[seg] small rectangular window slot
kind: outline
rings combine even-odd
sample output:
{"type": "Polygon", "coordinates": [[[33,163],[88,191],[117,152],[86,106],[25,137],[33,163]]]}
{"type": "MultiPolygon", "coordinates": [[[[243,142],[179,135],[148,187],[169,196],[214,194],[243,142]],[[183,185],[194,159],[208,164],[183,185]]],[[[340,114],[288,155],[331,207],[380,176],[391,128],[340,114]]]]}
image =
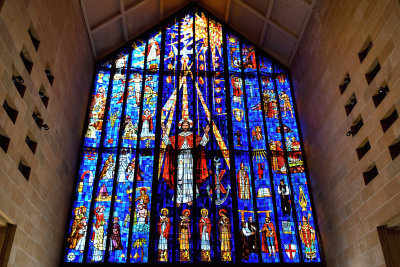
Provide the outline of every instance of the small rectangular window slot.
{"type": "Polygon", "coordinates": [[[364,123],[363,122],[362,118],[360,116],[359,119],[356,120],[350,128],[352,133],[354,134],[352,135],[356,135],[359,130],[360,130],[364,123]]]}
{"type": "Polygon", "coordinates": [[[380,71],[381,67],[378,61],[377,61],[371,66],[374,66],[370,68],[371,70],[367,73],[365,75],[366,79],[368,84],[370,84],[378,73],[380,71]]]}
{"type": "Polygon", "coordinates": [[[30,37],[34,46],[36,51],[38,50],[40,42],[38,39],[37,34],[32,25],[31,25],[30,29],[28,31],[30,37]]]}
{"type": "Polygon", "coordinates": [[[52,85],[54,80],[54,76],[52,74],[50,69],[48,65],[47,64],[45,71],[46,76],[50,84],[51,85],[52,85]]]}
{"type": "Polygon", "coordinates": [[[10,141],[11,140],[7,137],[3,135],[0,135],[0,147],[4,150],[2,151],[7,152],[10,141]]]}
{"type": "Polygon", "coordinates": [[[373,46],[373,44],[370,38],[368,38],[366,42],[363,46],[361,50],[358,54],[359,59],[361,63],[362,63],[364,59],[365,59],[368,54],[370,50],[373,46]]]}
{"type": "Polygon", "coordinates": [[[9,117],[15,125],[15,123],[18,115],[18,111],[14,109],[11,107],[10,106],[7,102],[8,101],[4,101],[3,106],[4,110],[5,110],[9,117]]]}
{"type": "Polygon", "coordinates": [[[364,157],[365,154],[369,151],[371,147],[369,141],[367,140],[363,145],[356,149],[356,150],[359,160],[364,157]]]}
{"type": "Polygon", "coordinates": [[[370,182],[378,175],[378,172],[375,164],[373,167],[369,168],[369,170],[368,170],[363,173],[364,181],[366,185],[370,182]]]}
{"type": "Polygon", "coordinates": [[[48,102],[49,102],[49,98],[46,94],[44,88],[43,88],[39,90],[39,95],[45,107],[47,108],[48,102]]]}
{"type": "Polygon", "coordinates": [[[37,143],[33,141],[28,137],[30,136],[26,136],[26,137],[25,141],[28,146],[33,153],[34,154],[36,150],[37,146],[37,143]]]}
{"type": "Polygon", "coordinates": [[[26,179],[27,180],[29,180],[29,177],[31,169],[30,167],[24,164],[20,161],[19,164],[18,168],[19,170],[26,179]]]}
{"type": "Polygon", "coordinates": [[[38,113],[33,112],[32,115],[33,118],[38,127],[41,128],[43,124],[43,120],[44,121],[40,116],[42,116],[38,113]]]}
{"type": "Polygon", "coordinates": [[[345,108],[347,116],[348,116],[353,109],[357,102],[357,100],[355,96],[355,94],[353,94],[345,106],[345,108]]]}
{"type": "Polygon", "coordinates": [[[386,132],[390,127],[398,118],[399,117],[397,112],[395,108],[394,111],[388,116],[380,121],[382,128],[383,132],[386,132]]]}
{"type": "Polygon", "coordinates": [[[400,153],[400,141],[398,141],[398,142],[394,144],[389,146],[389,150],[393,161],[400,153]]]}
{"type": "Polygon", "coordinates": [[[13,80],[14,85],[21,96],[22,98],[24,95],[26,90],[26,86],[24,84],[24,79],[20,76],[14,76],[13,74],[12,78],[12,82],[13,80]]]}
{"type": "Polygon", "coordinates": [[[33,63],[26,48],[24,46],[22,50],[20,53],[20,57],[22,60],[29,74],[31,73],[33,67],[33,63]]]}
{"type": "Polygon", "coordinates": [[[387,85],[386,85],[382,87],[381,87],[376,94],[373,97],[372,96],[375,107],[379,107],[378,106],[383,100],[389,92],[389,89],[387,85]]]}
{"type": "Polygon", "coordinates": [[[339,86],[339,88],[342,95],[345,91],[348,85],[351,81],[349,74],[347,73],[339,86]]]}

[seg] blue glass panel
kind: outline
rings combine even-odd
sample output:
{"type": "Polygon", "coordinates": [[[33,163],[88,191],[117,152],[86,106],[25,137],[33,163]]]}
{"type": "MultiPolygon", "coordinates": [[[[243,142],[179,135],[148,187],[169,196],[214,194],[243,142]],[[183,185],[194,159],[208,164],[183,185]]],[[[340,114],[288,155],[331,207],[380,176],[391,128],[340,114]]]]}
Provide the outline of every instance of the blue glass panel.
{"type": "Polygon", "coordinates": [[[132,47],[133,48],[132,53],[132,58],[131,67],[138,70],[144,68],[145,51],[146,43],[142,40],[140,39],[133,42],[132,47]]]}
{"type": "Polygon", "coordinates": [[[203,71],[209,71],[208,62],[209,53],[208,52],[208,40],[207,23],[207,19],[204,13],[202,12],[199,12],[195,13],[195,50],[196,54],[195,69],[202,72],[203,71]]]}
{"type": "Polygon", "coordinates": [[[178,35],[179,21],[175,20],[167,25],[166,30],[165,52],[164,59],[164,69],[167,70],[176,70],[177,66],[178,46],[178,35]]]}
{"type": "Polygon", "coordinates": [[[93,187],[94,178],[98,156],[97,149],[89,148],[84,148],[82,152],[82,158],[79,170],[76,189],[71,217],[71,221],[69,223],[69,228],[67,236],[67,241],[65,253],[65,262],[82,262],[87,230],[87,223],[88,219],[93,187]]]}
{"type": "Polygon", "coordinates": [[[320,254],[316,234],[314,220],[312,213],[306,176],[304,172],[304,168],[303,157],[299,140],[300,140],[293,103],[292,94],[289,81],[286,72],[277,76],[275,80],[277,87],[277,91],[279,95],[279,101],[282,118],[282,123],[287,130],[284,133],[287,152],[287,158],[291,175],[293,190],[299,228],[299,232],[303,253],[303,258],[305,262],[316,261],[320,261],[320,254]]]}
{"type": "Polygon", "coordinates": [[[239,39],[235,36],[232,34],[227,33],[229,34],[226,35],[227,49],[228,62],[229,66],[228,67],[229,71],[233,71],[240,72],[241,68],[241,58],[239,44],[239,39]]]}
{"type": "Polygon", "coordinates": [[[265,73],[272,73],[273,71],[273,66],[271,58],[265,56],[259,55],[258,58],[259,58],[259,62],[260,66],[259,68],[260,72],[265,73]]]}
{"type": "Polygon", "coordinates": [[[90,241],[88,251],[88,255],[87,262],[102,262],[104,259],[105,251],[106,247],[107,233],[109,225],[108,225],[110,214],[111,201],[114,181],[114,177],[116,156],[117,149],[114,149],[103,152],[101,155],[101,167],[98,171],[99,180],[95,196],[94,211],[92,219],[93,224],[90,228],[89,235],[90,233],[90,241]]]}
{"type": "MultiPolygon", "coordinates": [[[[171,153],[171,147],[167,146],[168,142],[161,141],[160,148],[158,175],[157,198],[152,201],[157,201],[157,213],[153,216],[158,216],[156,228],[155,253],[156,257],[154,260],[157,262],[172,262],[172,253],[173,231],[172,227],[174,222],[174,186],[169,179],[174,174],[169,173],[169,169],[170,161],[174,159],[171,153]]],[[[161,121],[163,127],[161,134],[164,136],[175,136],[176,128],[176,109],[177,99],[176,80],[175,76],[163,76],[162,108],[161,121]]]]}
{"type": "Polygon", "coordinates": [[[235,151],[235,169],[237,189],[238,205],[238,213],[240,225],[240,242],[242,254],[242,262],[258,262],[256,235],[256,226],[254,205],[252,200],[253,194],[251,185],[253,177],[250,169],[249,154],[247,151],[243,152],[235,151]]]}
{"type": "Polygon", "coordinates": [[[223,156],[230,153],[227,151],[215,150],[213,159],[215,180],[215,203],[217,212],[215,214],[216,218],[215,221],[217,223],[215,231],[217,232],[217,257],[216,261],[227,262],[235,262],[235,248],[237,245],[234,240],[233,227],[233,218],[235,210],[232,205],[232,194],[236,194],[232,190],[231,179],[229,173],[230,168],[223,156]]]}
{"type": "Polygon", "coordinates": [[[195,197],[195,193],[194,189],[198,190],[198,186],[202,184],[208,175],[208,172],[203,173],[203,170],[198,176],[194,172],[194,160],[199,159],[204,151],[204,147],[208,141],[208,137],[202,138],[196,134],[197,125],[194,110],[196,106],[194,100],[193,82],[191,72],[185,72],[180,76],[179,87],[179,93],[177,109],[178,113],[178,136],[170,137],[169,141],[172,145],[174,155],[178,154],[175,161],[176,171],[176,201],[178,220],[176,247],[178,248],[175,256],[178,262],[193,262],[193,236],[189,233],[193,233],[195,211],[193,208],[193,202],[195,197]]]}
{"type": "Polygon", "coordinates": [[[232,103],[231,102],[232,112],[232,120],[234,140],[233,141],[235,150],[239,150],[248,151],[249,145],[247,133],[246,122],[245,110],[243,81],[239,74],[230,73],[230,87],[232,103]]]}
{"type": "Polygon", "coordinates": [[[158,94],[158,87],[159,77],[158,72],[146,75],[145,89],[144,87],[142,110],[143,108],[142,117],[142,127],[140,135],[140,141],[141,139],[140,146],[142,148],[154,148],[155,144],[155,122],[157,115],[157,111],[156,107],[158,94]]]}
{"type": "Polygon", "coordinates": [[[91,97],[91,99],[87,132],[85,133],[84,146],[93,147],[98,147],[100,142],[101,135],[106,102],[108,93],[108,89],[110,77],[110,69],[99,69],[97,73],[94,87],[94,91],[91,97]]]}
{"type": "Polygon", "coordinates": [[[142,92],[143,72],[141,71],[131,71],[130,76],[128,82],[128,94],[126,102],[125,114],[122,125],[123,129],[122,140],[122,147],[136,148],[137,141],[137,135],[139,120],[140,104],[142,96],[142,92]]]}
{"type": "Polygon", "coordinates": [[[250,45],[244,44],[242,46],[242,57],[243,67],[245,72],[254,72],[257,70],[256,59],[255,47],[250,45]]]}
{"type": "Polygon", "coordinates": [[[221,23],[211,19],[209,19],[209,36],[211,52],[212,64],[212,68],[210,69],[217,72],[221,72],[224,70],[223,59],[223,51],[222,47],[223,43],[222,31],[222,27],[221,23]]]}
{"type": "Polygon", "coordinates": [[[110,238],[109,261],[112,262],[116,262],[120,263],[127,262],[128,256],[128,241],[130,222],[130,216],[132,209],[131,207],[132,203],[132,190],[134,181],[135,161],[135,151],[133,150],[123,148],[119,152],[119,163],[116,186],[116,192],[114,204],[114,210],[112,218],[112,233],[110,238]]]}
{"type": "Polygon", "coordinates": [[[132,196],[134,197],[134,207],[132,231],[132,241],[131,262],[147,263],[149,259],[148,251],[149,247],[150,214],[153,191],[152,189],[154,157],[154,149],[144,149],[139,156],[139,161],[137,181],[135,192],[132,196]]]}
{"type": "Polygon", "coordinates": [[[212,226],[215,225],[214,217],[215,211],[214,207],[212,203],[213,178],[212,173],[212,161],[211,144],[214,140],[211,131],[210,123],[211,119],[210,101],[209,94],[208,78],[202,72],[197,74],[195,86],[196,89],[194,95],[196,100],[194,108],[196,136],[201,141],[194,154],[195,173],[195,177],[198,182],[198,195],[196,192],[196,210],[193,215],[197,234],[194,238],[195,249],[198,250],[197,261],[210,262],[214,257],[214,244],[215,234],[212,230],[212,226]],[[205,142],[207,137],[208,142],[205,142]]]}
{"type": "Polygon", "coordinates": [[[150,34],[148,42],[147,55],[147,68],[150,72],[155,71],[159,68],[160,60],[160,52],[161,44],[160,46],[161,40],[161,31],[159,30],[155,32],[151,34],[150,34]]]}
{"type": "Polygon", "coordinates": [[[105,136],[103,144],[104,147],[116,147],[118,143],[119,135],[119,131],[122,113],[122,107],[125,95],[126,70],[127,70],[126,66],[128,57],[128,54],[124,53],[118,55],[115,63],[116,67],[116,72],[114,75],[112,85],[111,98],[108,115],[107,116],[107,121],[105,125],[105,136]]]}
{"type": "Polygon", "coordinates": [[[188,13],[183,17],[181,21],[180,36],[180,66],[181,70],[186,70],[194,68],[193,63],[194,59],[193,58],[194,46],[193,41],[194,43],[193,28],[193,15],[192,13],[188,13]]]}
{"type": "Polygon", "coordinates": [[[275,225],[276,215],[274,211],[273,196],[273,188],[271,188],[267,155],[266,139],[264,123],[262,118],[261,99],[258,81],[256,74],[251,74],[245,79],[247,106],[249,122],[249,126],[251,133],[252,163],[253,161],[253,174],[255,187],[258,216],[258,226],[260,234],[262,258],[262,262],[279,262],[279,257],[278,230],[275,225]]]}
{"type": "Polygon", "coordinates": [[[275,93],[273,76],[266,75],[261,77],[263,99],[264,105],[264,111],[266,122],[266,127],[268,142],[270,153],[269,158],[273,176],[273,185],[276,196],[275,202],[277,207],[277,211],[278,227],[280,234],[281,241],[280,248],[284,257],[283,258],[284,262],[298,262],[300,261],[299,257],[298,244],[296,237],[295,222],[291,208],[292,200],[289,179],[287,175],[287,167],[284,156],[284,150],[280,125],[279,120],[279,111],[277,108],[277,97],[275,93]]]}

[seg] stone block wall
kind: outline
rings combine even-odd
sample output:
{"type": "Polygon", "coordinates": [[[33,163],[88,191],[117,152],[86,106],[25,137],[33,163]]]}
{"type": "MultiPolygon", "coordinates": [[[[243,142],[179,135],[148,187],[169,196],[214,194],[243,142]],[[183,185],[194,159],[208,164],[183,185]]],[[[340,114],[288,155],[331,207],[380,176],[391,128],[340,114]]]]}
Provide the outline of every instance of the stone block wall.
{"type": "Polygon", "coordinates": [[[384,259],[376,227],[388,224],[400,215],[400,156],[392,159],[388,146],[400,141],[400,119],[397,119],[384,133],[380,121],[388,116],[395,108],[400,114],[400,5],[398,0],[360,0],[356,1],[340,0],[317,0],[311,17],[297,52],[290,67],[301,125],[310,178],[312,182],[313,195],[326,257],[327,266],[385,266],[384,259]],[[390,91],[376,108],[372,97],[386,84],[390,91]],[[360,115],[364,124],[355,135],[345,136],[347,132],[360,115]],[[363,173],[376,166],[378,175],[366,185],[363,173]],[[378,61],[381,68],[372,81],[368,84],[365,74],[371,71],[378,61]],[[362,147],[367,139],[371,145],[369,150],[360,160],[355,149],[362,147]],[[368,44],[368,40],[372,41],[372,47],[361,63],[358,54],[368,44]],[[347,116],[345,108],[354,93],[357,103],[347,116]],[[339,87],[348,72],[351,81],[342,95],[339,87]]]}
{"type": "Polygon", "coordinates": [[[69,206],[80,143],[94,66],[94,61],[79,1],[62,0],[58,1],[43,0],[37,1],[15,0],[5,0],[1,8],[0,20],[0,134],[10,139],[7,152],[0,148],[0,216],[5,218],[8,222],[17,225],[16,232],[8,266],[57,266],[59,261],[69,206]],[[26,89],[23,98],[18,92],[12,80],[13,76],[22,76],[26,89]],[[19,113],[14,124],[11,120],[3,106],[4,101],[19,113]],[[48,131],[37,126],[32,116],[33,111],[40,115],[49,127],[48,131]],[[23,176],[18,167],[20,162],[31,168],[28,180],[23,176]],[[30,74],[20,56],[22,50],[33,64],[30,74]],[[37,144],[36,152],[32,152],[25,141],[27,136],[37,144]],[[29,28],[40,42],[37,51],[28,32],[29,28]],[[39,90],[44,91],[49,101],[46,109],[39,94],[39,90]],[[44,71],[49,68],[55,80],[51,85],[44,71]]]}

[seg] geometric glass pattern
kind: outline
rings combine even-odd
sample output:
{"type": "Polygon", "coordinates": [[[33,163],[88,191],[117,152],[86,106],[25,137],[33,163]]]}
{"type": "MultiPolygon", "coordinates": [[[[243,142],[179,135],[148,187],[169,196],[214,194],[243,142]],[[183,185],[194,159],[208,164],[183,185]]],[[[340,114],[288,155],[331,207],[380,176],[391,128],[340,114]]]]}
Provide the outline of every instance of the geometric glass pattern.
{"type": "Polygon", "coordinates": [[[88,115],[62,256],[62,264],[81,263],[215,262],[248,263],[322,263],[322,254],[304,161],[304,156],[288,70],[199,7],[192,5],[129,43],[97,65],[89,106],[88,115]]]}

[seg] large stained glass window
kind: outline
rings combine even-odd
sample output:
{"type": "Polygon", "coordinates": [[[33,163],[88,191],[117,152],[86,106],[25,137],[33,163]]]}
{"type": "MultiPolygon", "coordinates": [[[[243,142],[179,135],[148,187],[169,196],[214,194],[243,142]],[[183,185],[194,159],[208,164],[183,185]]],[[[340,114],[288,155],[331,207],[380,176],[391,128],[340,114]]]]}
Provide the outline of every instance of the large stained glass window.
{"type": "Polygon", "coordinates": [[[130,43],[98,65],[91,95],[87,121],[62,257],[63,264],[76,263],[124,263],[173,262],[321,263],[321,247],[311,201],[292,89],[287,69],[200,8],[192,5],[130,43]]]}

